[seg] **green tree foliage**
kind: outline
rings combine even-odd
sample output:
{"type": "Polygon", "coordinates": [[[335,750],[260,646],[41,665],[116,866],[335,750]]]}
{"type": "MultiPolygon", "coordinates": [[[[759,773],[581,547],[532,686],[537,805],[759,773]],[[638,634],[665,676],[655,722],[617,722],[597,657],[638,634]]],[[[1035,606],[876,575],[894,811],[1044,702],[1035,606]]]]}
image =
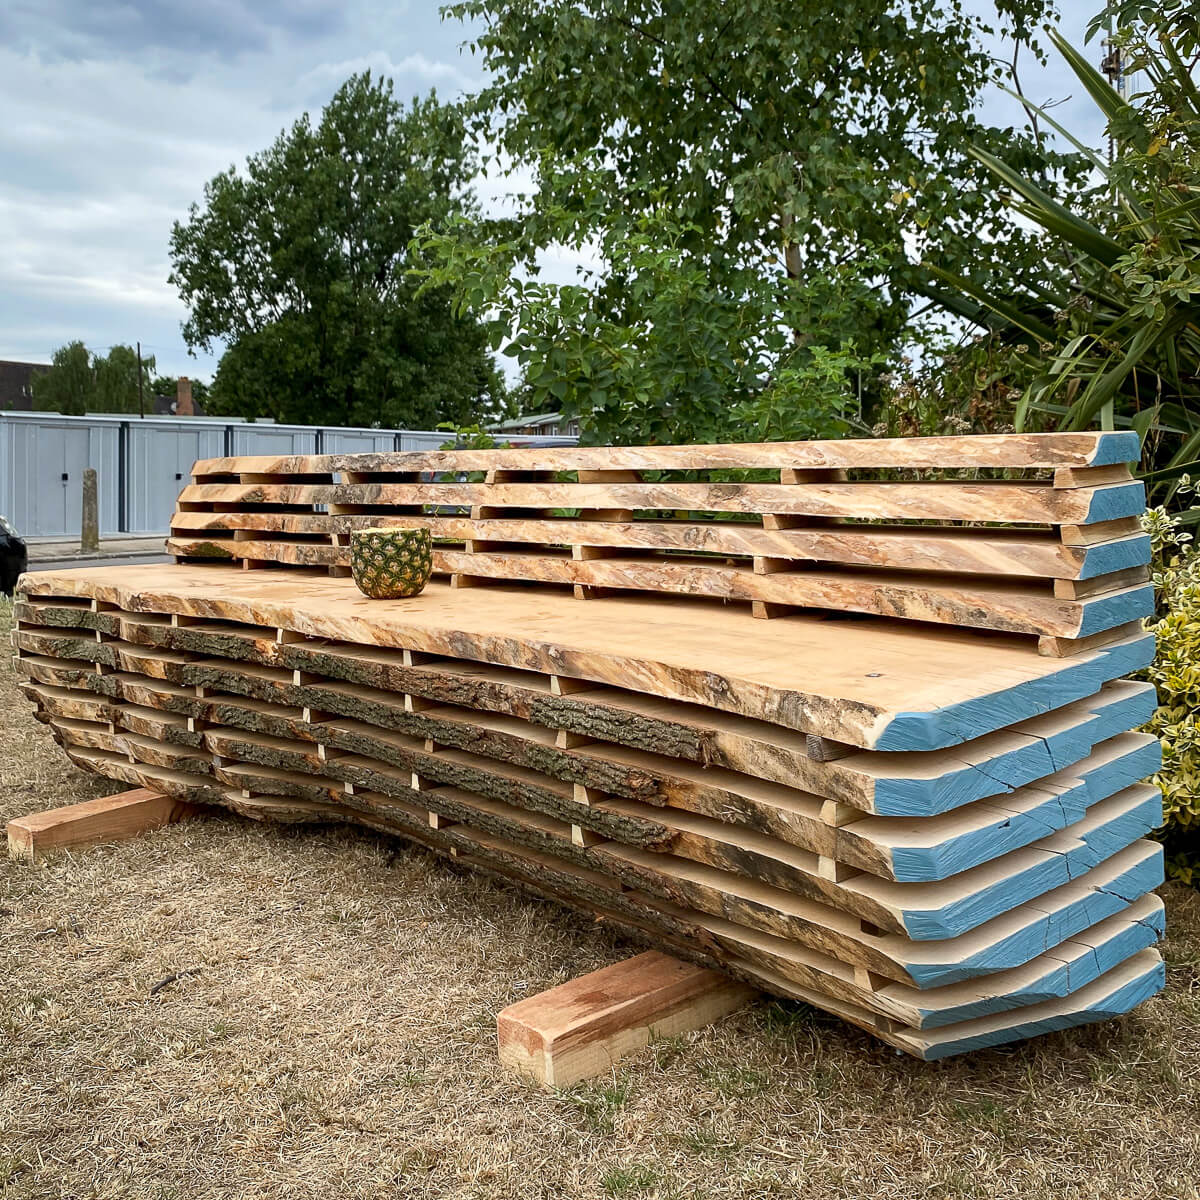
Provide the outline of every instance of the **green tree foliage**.
{"type": "Polygon", "coordinates": [[[213,387],[211,410],[292,422],[432,427],[439,420],[469,421],[492,409],[503,390],[481,327],[466,311],[453,312],[447,295],[431,289],[420,295],[406,273],[406,247],[418,225],[442,226],[453,216],[475,211],[467,183],[476,167],[459,111],[430,97],[405,108],[393,97],[391,81],[365,74],[352,77],[339,89],[314,125],[306,113],[267,150],[249,157],[242,172],[232,168],[207,183],[203,202],[171,231],[172,275],[190,312],[182,333],[192,349],[227,345],[213,387]]]}
{"type": "MultiPolygon", "coordinates": [[[[117,345],[111,348],[106,357],[95,357],[93,364],[95,379],[95,400],[92,406],[93,411],[121,413],[139,412],[138,361],[137,351],[128,346],[117,345]]],[[[148,411],[153,411],[153,394],[152,385],[155,362],[154,356],[143,356],[141,362],[142,388],[142,402],[148,411]]]]}
{"type": "MultiPolygon", "coordinates": [[[[60,412],[66,415],[81,415],[88,412],[109,413],[135,413],[139,412],[137,354],[133,348],[123,345],[112,346],[107,356],[90,353],[82,341],[75,341],[55,350],[50,370],[36,374],[33,383],[34,407],[40,410],[60,412]]],[[[145,402],[149,408],[153,396],[152,383],[155,360],[153,356],[142,356],[142,374],[145,402]]]]}
{"type": "Polygon", "coordinates": [[[50,370],[36,373],[32,381],[33,404],[37,410],[61,413],[67,415],[81,415],[87,411],[94,392],[94,377],[90,355],[83,341],[74,341],[54,350],[50,370]]]}
{"type": "MultiPolygon", "coordinates": [[[[1077,206],[1037,185],[1008,158],[975,151],[1015,210],[1044,230],[1047,259],[1070,262],[1070,273],[1048,276],[1032,286],[1002,293],[962,273],[939,268],[945,288],[936,294],[947,307],[1033,350],[1039,366],[1016,411],[1018,426],[1048,418],[1066,428],[1131,426],[1143,434],[1148,481],[1157,496],[1169,497],[1179,476],[1200,466],[1200,99],[1193,77],[1200,62],[1200,40],[1191,6],[1171,2],[1155,8],[1119,3],[1103,14],[1140,21],[1120,34],[1129,69],[1146,72],[1151,88],[1126,104],[1081,53],[1057,37],[1054,43],[1105,117],[1117,153],[1112,164],[1087,151],[1105,185],[1077,206]]],[[[1044,114],[1065,138],[1076,140],[1044,114]]]]}
{"type": "MultiPolygon", "coordinates": [[[[493,79],[472,101],[473,128],[521,178],[533,177],[513,219],[459,226],[422,242],[427,280],[457,286],[460,300],[477,310],[494,306],[496,339],[512,341],[539,406],[547,399],[582,417],[590,437],[617,440],[818,434],[855,423],[860,397],[872,398],[876,375],[903,335],[921,254],[962,266],[991,281],[1007,280],[1025,265],[1024,238],[963,148],[972,140],[1013,148],[1035,174],[1051,167],[1029,136],[980,126],[971,109],[997,69],[978,43],[979,24],[954,0],[838,5],[802,0],[731,4],[718,0],[460,0],[445,11],[484,25],[477,41],[493,79]],[[555,286],[538,275],[540,252],[564,246],[599,263],[576,284],[555,286]],[[981,254],[981,235],[1004,236],[1003,253],[981,254]]],[[[1007,25],[1024,39],[1044,0],[1004,0],[1007,25]]]]}

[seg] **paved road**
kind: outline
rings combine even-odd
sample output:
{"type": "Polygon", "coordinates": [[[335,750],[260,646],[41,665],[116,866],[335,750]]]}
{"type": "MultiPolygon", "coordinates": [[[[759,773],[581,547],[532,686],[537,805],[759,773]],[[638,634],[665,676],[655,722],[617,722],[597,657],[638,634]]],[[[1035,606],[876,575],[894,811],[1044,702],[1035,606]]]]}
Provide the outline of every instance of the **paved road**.
{"type": "Polygon", "coordinates": [[[30,561],[28,567],[30,572],[103,566],[116,567],[168,562],[172,561],[168,556],[158,553],[145,555],[127,556],[99,556],[95,558],[88,558],[75,554],[52,559],[38,558],[30,561]]]}

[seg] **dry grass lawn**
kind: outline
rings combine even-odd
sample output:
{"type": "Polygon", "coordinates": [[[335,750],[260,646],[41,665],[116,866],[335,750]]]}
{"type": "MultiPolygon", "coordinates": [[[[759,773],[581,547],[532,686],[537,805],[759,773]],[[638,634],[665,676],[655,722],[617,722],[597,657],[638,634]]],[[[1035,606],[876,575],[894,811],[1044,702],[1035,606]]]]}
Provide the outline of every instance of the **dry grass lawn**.
{"type": "MultiPolygon", "coordinates": [[[[921,1065],[806,1007],[763,1002],[697,1034],[659,1043],[593,1085],[545,1093],[496,1069],[494,1015],[508,1003],[632,952],[602,926],[455,869],[418,850],[352,828],[269,828],[231,816],[186,822],[137,841],[77,851],[33,867],[3,862],[0,882],[0,1198],[182,1198],[552,1198],[881,1197],[1163,1200],[1200,1196],[1200,893],[1169,888],[1169,990],[1129,1018],[939,1064],[921,1065]]],[[[0,666],[0,819],[117,790],[74,769],[31,715],[6,658],[0,666]]]]}

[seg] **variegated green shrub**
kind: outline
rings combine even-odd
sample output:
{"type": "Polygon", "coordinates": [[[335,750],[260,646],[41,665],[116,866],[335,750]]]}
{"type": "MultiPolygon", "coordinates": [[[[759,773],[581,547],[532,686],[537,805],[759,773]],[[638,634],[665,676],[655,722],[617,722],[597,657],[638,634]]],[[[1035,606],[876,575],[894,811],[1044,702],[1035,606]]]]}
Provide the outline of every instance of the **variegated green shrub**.
{"type": "MultiPolygon", "coordinates": [[[[1177,519],[1160,507],[1148,511],[1143,521],[1153,544],[1153,579],[1159,595],[1156,616],[1147,626],[1157,635],[1157,655],[1146,676],[1156,686],[1159,706],[1145,729],[1160,738],[1163,748],[1163,768],[1155,780],[1163,792],[1166,821],[1162,834],[1172,875],[1189,883],[1200,883],[1200,552],[1177,519]]],[[[1186,481],[1181,489],[1191,491],[1193,485],[1186,481]]]]}

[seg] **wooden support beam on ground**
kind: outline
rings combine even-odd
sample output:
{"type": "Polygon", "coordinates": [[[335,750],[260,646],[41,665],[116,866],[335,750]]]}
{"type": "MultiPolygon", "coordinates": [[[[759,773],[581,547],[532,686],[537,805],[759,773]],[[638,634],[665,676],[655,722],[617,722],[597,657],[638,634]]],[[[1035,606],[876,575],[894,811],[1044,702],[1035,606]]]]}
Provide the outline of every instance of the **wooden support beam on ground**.
{"type": "Polygon", "coordinates": [[[31,861],[48,852],[75,846],[127,839],[185,818],[195,812],[194,807],[170,796],[144,788],[137,788],[120,793],[14,819],[7,824],[8,851],[11,858],[31,861]]]}
{"type": "Polygon", "coordinates": [[[608,1072],[615,1061],[645,1047],[654,1036],[667,1037],[704,1026],[746,1004],[758,993],[720,972],[694,966],[655,950],[588,974],[505,1008],[498,1016],[498,1050],[500,1062],[549,1086],[562,1087],[608,1072]]]}

